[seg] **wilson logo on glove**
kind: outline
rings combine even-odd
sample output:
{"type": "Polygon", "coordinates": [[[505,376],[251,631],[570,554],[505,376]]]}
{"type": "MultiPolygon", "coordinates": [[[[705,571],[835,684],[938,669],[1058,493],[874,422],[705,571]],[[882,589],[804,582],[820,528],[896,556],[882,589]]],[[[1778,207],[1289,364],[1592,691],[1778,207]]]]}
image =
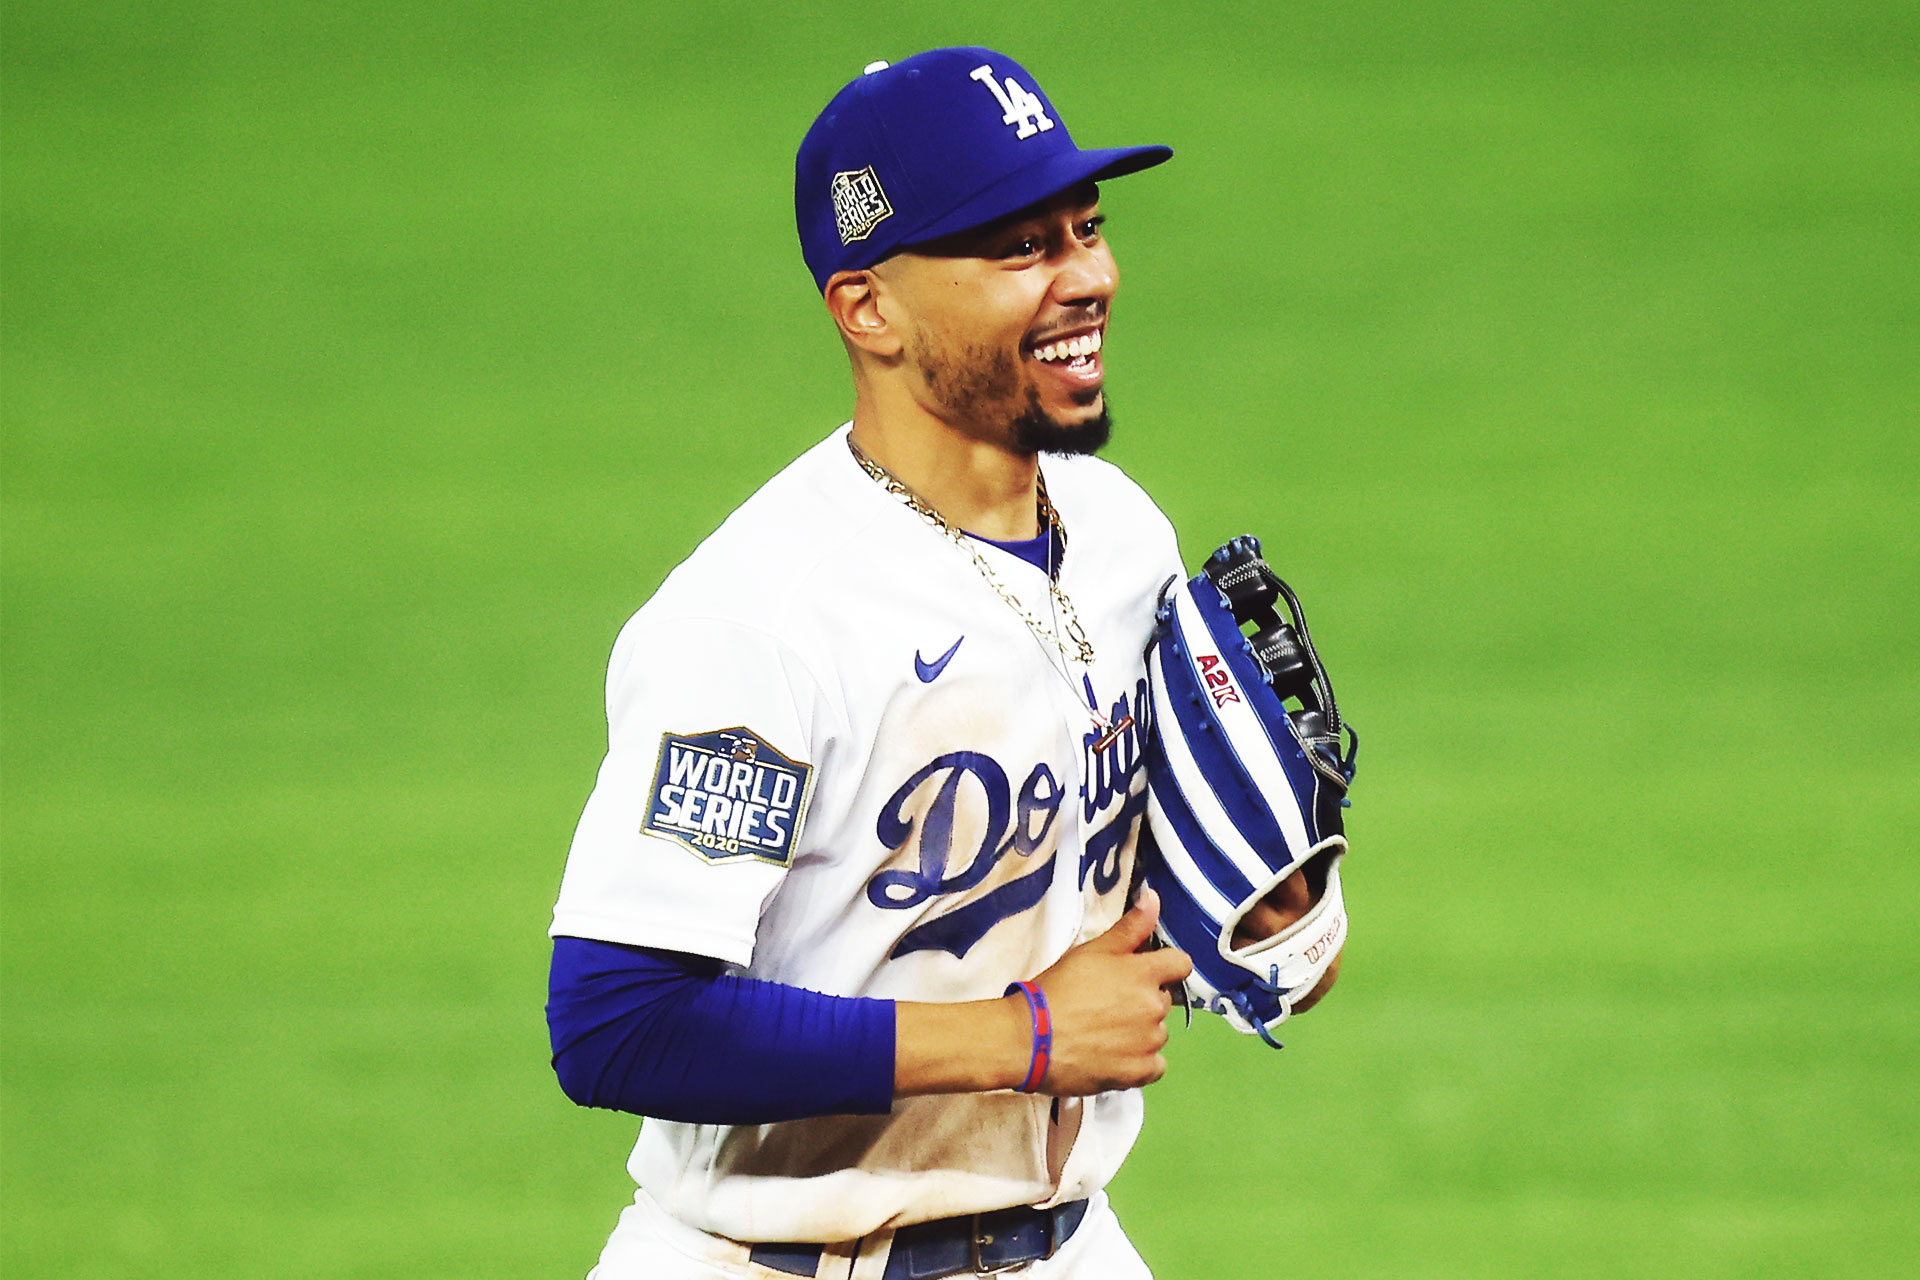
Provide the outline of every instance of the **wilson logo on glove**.
{"type": "Polygon", "coordinates": [[[1271,1033],[1326,974],[1346,937],[1347,921],[1337,867],[1347,851],[1342,812],[1355,771],[1357,736],[1340,715],[1297,597],[1263,560],[1258,540],[1246,535],[1216,550],[1188,583],[1164,587],[1148,661],[1154,713],[1148,744],[1148,838],[1141,843],[1141,866],[1162,900],[1161,936],[1190,954],[1195,968],[1185,987],[1190,1003],[1220,1014],[1238,1029],[1279,1047],[1271,1033]],[[1299,920],[1272,936],[1235,946],[1234,932],[1254,906],[1296,872],[1304,875],[1315,903],[1299,920]]]}

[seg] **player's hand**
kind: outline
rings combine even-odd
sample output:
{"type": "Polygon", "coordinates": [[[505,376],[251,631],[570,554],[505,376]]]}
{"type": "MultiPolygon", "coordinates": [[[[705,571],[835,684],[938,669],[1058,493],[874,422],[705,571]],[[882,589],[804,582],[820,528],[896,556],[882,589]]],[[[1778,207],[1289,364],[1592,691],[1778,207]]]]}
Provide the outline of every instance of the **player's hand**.
{"type": "MultiPolygon", "coordinates": [[[[1239,948],[1278,934],[1299,921],[1317,902],[1320,896],[1305,874],[1297,871],[1283,881],[1248,911],[1232,935],[1232,945],[1239,948]]],[[[1293,1015],[1304,1014],[1322,1000],[1337,980],[1341,957],[1337,953],[1326,972],[1306,996],[1292,1002],[1291,1009],[1293,1015]]]]}
{"type": "Polygon", "coordinates": [[[1239,948],[1278,934],[1299,921],[1312,907],[1319,897],[1300,870],[1285,879],[1249,910],[1236,927],[1232,936],[1232,946],[1239,948]]]}
{"type": "Polygon", "coordinates": [[[1185,978],[1192,968],[1191,960],[1179,949],[1140,950],[1152,935],[1159,913],[1159,897],[1148,889],[1108,932],[1070,950],[1036,980],[1047,998],[1053,1025],[1052,1061],[1038,1091],[1051,1095],[1072,1096],[1140,1086],[1159,1080],[1165,1073],[1166,1017],[1173,1000],[1167,988],[1185,978]]]}

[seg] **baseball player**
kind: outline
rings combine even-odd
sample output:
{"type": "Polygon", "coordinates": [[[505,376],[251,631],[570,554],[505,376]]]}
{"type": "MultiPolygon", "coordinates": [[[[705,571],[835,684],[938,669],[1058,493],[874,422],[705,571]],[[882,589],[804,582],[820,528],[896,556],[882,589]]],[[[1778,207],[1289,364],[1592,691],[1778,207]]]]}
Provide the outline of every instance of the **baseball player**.
{"type": "MultiPolygon", "coordinates": [[[[803,255],[850,357],[854,416],[768,482],[676,569],[618,636],[607,677],[609,748],[573,842],[555,914],[550,1022],[556,1071],[574,1101],[648,1116],[628,1166],[639,1187],[592,1272],[602,1280],[803,1276],[892,1280],[1010,1271],[1057,1280],[1147,1276],[1102,1193],[1140,1131],[1143,1087],[1163,1075],[1169,992],[1191,969],[1181,950],[1144,948],[1156,925],[1156,897],[1127,901],[1146,798],[1143,744],[1151,713],[1144,660],[1159,589],[1182,570],[1173,529],[1142,490],[1094,454],[1109,434],[1102,351],[1118,281],[1095,184],[1167,161],[1166,146],[1082,150],[1039,85],[1010,58],[983,48],[949,48],[869,66],[822,110],[798,150],[794,199],[803,255]]],[[[1241,929],[1274,930],[1309,907],[1312,892],[1296,877],[1249,914],[1241,929]]]]}

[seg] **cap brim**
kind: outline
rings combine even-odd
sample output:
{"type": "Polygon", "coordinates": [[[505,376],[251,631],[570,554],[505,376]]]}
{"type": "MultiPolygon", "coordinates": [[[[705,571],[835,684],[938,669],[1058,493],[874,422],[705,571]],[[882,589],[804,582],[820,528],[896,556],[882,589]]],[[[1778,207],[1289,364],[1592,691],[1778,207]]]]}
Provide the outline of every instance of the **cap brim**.
{"type": "Polygon", "coordinates": [[[1161,164],[1172,157],[1172,149],[1162,144],[1132,147],[1078,150],[1054,155],[1013,173],[926,225],[903,234],[895,248],[910,250],[913,246],[983,226],[1064,192],[1086,181],[1098,181],[1130,174],[1161,164]]]}

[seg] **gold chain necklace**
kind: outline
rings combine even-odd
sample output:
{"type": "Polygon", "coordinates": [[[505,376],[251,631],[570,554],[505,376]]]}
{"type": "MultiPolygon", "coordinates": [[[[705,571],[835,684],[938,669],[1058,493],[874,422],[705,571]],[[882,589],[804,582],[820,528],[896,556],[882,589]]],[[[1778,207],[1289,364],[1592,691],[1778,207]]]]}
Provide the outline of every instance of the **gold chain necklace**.
{"type": "MultiPolygon", "coordinates": [[[[1047,575],[1052,600],[1062,622],[1059,631],[1035,615],[1001,582],[973,539],[951,523],[907,485],[862,450],[849,436],[847,442],[854,458],[871,479],[971,557],[974,567],[1002,601],[1019,617],[1043,647],[1057,650],[1064,660],[1090,667],[1095,659],[1094,651],[1072,604],[1053,573],[1047,575]]],[[[1067,538],[1065,526],[1047,493],[1043,476],[1038,477],[1037,493],[1038,508],[1045,535],[1057,535],[1063,552],[1067,538]]]]}

